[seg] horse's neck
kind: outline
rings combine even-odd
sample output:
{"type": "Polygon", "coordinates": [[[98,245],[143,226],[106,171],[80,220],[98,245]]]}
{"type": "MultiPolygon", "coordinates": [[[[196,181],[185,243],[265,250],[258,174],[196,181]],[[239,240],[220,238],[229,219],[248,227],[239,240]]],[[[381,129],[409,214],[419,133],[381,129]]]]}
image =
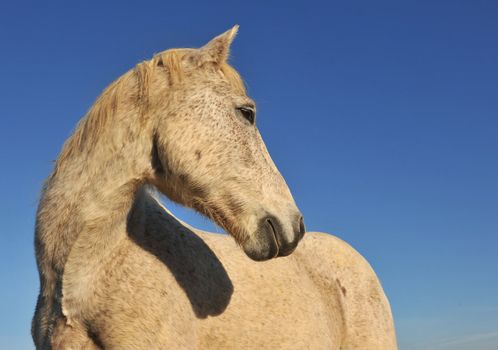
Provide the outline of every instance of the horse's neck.
{"type": "Polygon", "coordinates": [[[145,203],[140,198],[144,196],[145,188],[139,183],[130,182],[116,189],[113,195],[117,195],[115,203],[112,199],[113,196],[103,199],[100,203],[88,205],[86,214],[98,212],[108,206],[110,207],[103,211],[104,215],[97,215],[86,223],[76,239],[67,258],[64,268],[62,283],[62,309],[68,320],[79,313],[81,307],[92,294],[97,281],[105,271],[106,267],[112,258],[117,248],[126,238],[130,212],[134,213],[132,220],[134,226],[140,226],[145,215],[138,215],[145,212],[141,206],[145,203]]]}
{"type": "Polygon", "coordinates": [[[58,292],[55,286],[63,278],[64,297],[79,289],[74,286],[89,283],[96,269],[109,251],[126,235],[127,216],[139,192],[147,178],[150,165],[148,144],[139,139],[131,139],[129,143],[118,149],[114,146],[103,142],[94,145],[91,154],[74,154],[55,170],[53,174],[47,182],[40,204],[37,217],[36,239],[38,259],[43,289],[47,289],[46,294],[57,298],[58,292]]]}
{"type": "Polygon", "coordinates": [[[105,146],[97,145],[94,150],[93,155],[75,155],[57,168],[47,182],[44,191],[37,214],[37,239],[43,247],[43,253],[48,256],[54,265],[54,269],[61,272],[70,249],[77,237],[84,231],[96,231],[100,228],[107,227],[123,220],[143,179],[143,174],[139,168],[145,166],[132,166],[139,161],[130,160],[137,154],[125,155],[130,151],[130,147],[124,148],[119,152],[107,150],[105,146]]]}
{"type": "Polygon", "coordinates": [[[108,167],[108,172],[96,175],[91,185],[82,192],[79,214],[80,223],[80,229],[67,257],[64,267],[62,286],[63,301],[62,299],[63,310],[67,317],[75,313],[74,307],[81,305],[81,301],[88,297],[85,293],[90,292],[89,288],[95,285],[94,281],[101,274],[101,269],[119,244],[126,238],[128,216],[132,207],[137,205],[137,195],[144,191],[144,182],[140,174],[129,173],[126,179],[122,174],[128,171],[123,163],[108,167]]]}

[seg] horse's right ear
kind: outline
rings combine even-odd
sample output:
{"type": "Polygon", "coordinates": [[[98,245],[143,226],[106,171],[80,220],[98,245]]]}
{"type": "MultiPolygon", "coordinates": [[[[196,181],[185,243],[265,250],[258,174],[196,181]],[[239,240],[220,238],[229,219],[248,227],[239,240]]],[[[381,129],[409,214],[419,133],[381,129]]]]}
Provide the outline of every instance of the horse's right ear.
{"type": "Polygon", "coordinates": [[[214,38],[200,49],[203,55],[205,55],[205,61],[209,61],[214,62],[218,64],[224,63],[228,59],[230,46],[238,31],[239,26],[235,25],[234,27],[220,35],[214,38]]]}

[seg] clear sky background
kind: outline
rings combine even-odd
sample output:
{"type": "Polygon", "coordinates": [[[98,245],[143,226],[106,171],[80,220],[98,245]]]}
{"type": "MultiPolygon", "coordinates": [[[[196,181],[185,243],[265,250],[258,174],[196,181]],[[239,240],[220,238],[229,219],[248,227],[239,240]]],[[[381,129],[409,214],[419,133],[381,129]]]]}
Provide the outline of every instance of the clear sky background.
{"type": "MultiPolygon", "coordinates": [[[[38,288],[33,245],[34,218],[40,188],[65,139],[106,85],[137,63],[168,47],[198,47],[236,23],[242,26],[232,48],[232,62],[246,80],[250,94],[258,103],[258,124],[272,156],[287,181],[305,218],[308,229],[333,233],[350,243],[369,260],[380,277],[393,309],[401,350],[498,349],[498,1],[301,1],[197,1],[76,1],[18,1],[0,3],[0,222],[0,349],[32,349],[29,328],[38,288]]],[[[172,211],[195,226],[212,229],[210,222],[175,205],[172,211]]]]}

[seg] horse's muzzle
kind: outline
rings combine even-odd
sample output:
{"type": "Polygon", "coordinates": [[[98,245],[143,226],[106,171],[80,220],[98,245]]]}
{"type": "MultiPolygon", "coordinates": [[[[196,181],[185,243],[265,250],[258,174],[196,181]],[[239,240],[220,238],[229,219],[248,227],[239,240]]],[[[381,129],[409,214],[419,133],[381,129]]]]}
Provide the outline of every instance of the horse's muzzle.
{"type": "Polygon", "coordinates": [[[260,220],[256,236],[251,239],[252,243],[247,245],[243,246],[245,253],[252,259],[258,261],[262,261],[278,257],[287,256],[293,252],[304,235],[305,229],[303,218],[301,214],[293,215],[294,218],[289,225],[283,225],[278,218],[272,215],[265,216],[260,220]]]}

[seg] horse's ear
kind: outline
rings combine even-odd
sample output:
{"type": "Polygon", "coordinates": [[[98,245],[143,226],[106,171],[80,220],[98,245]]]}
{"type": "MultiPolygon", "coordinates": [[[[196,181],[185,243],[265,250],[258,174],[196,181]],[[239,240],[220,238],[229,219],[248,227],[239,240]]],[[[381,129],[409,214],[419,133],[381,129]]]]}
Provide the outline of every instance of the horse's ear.
{"type": "Polygon", "coordinates": [[[207,56],[207,60],[220,64],[226,61],[229,55],[230,46],[237,33],[239,26],[235,25],[234,27],[220,35],[214,38],[209,42],[201,48],[202,54],[207,56]]]}

